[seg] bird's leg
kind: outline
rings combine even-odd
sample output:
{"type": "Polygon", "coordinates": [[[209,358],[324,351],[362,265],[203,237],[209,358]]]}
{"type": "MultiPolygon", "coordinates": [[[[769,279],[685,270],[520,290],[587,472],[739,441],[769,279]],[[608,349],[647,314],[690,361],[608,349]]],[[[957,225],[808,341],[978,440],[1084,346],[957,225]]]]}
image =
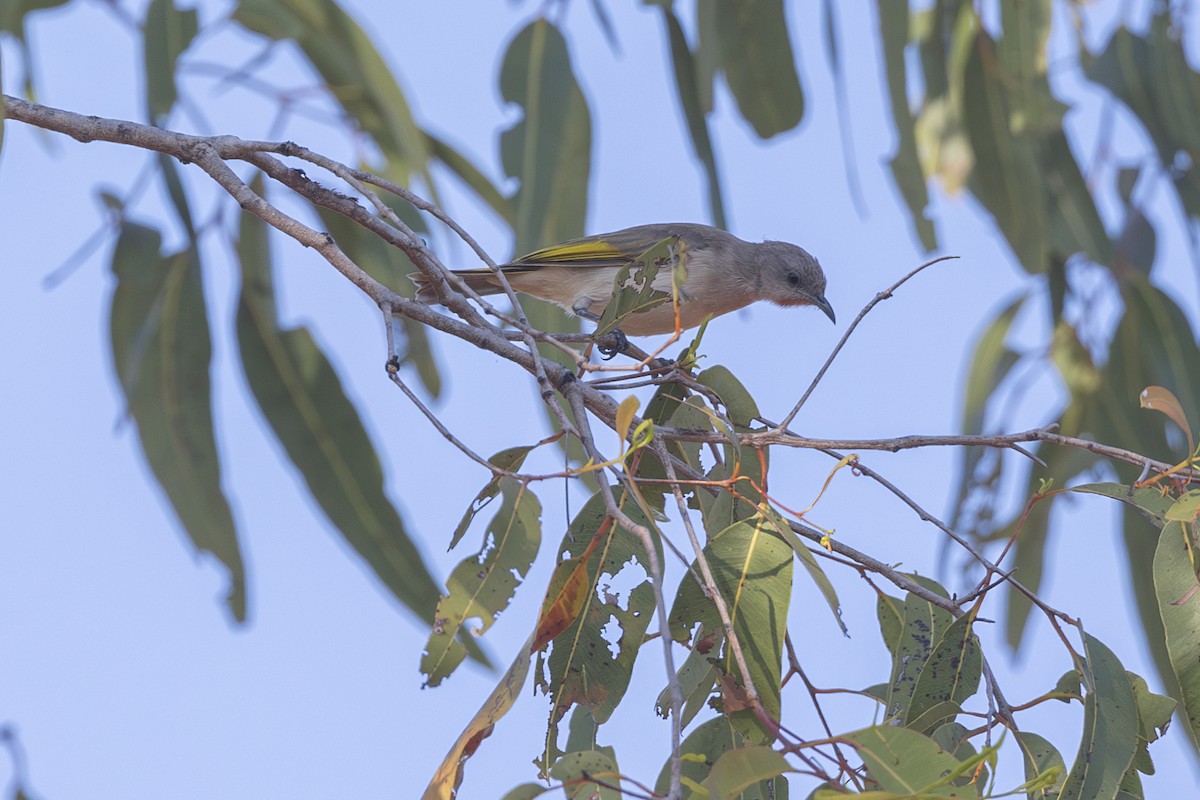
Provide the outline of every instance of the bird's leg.
{"type": "MultiPolygon", "coordinates": [[[[614,345],[604,345],[597,343],[597,348],[603,360],[610,360],[619,354],[625,351],[628,346],[628,341],[626,336],[620,328],[614,328],[609,334],[615,341],[614,345]]],[[[589,310],[590,301],[585,298],[578,301],[571,310],[579,317],[599,325],[601,317],[589,310]]]]}

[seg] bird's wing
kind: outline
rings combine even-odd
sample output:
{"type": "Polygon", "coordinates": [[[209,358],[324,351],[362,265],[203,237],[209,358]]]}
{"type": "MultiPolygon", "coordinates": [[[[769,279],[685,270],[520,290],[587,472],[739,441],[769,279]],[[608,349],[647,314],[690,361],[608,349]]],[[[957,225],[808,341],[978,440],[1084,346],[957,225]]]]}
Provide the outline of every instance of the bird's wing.
{"type": "Polygon", "coordinates": [[[629,229],[613,233],[580,238],[534,251],[504,266],[506,270],[521,271],[551,266],[588,268],[603,267],[622,267],[664,239],[671,235],[665,226],[652,225],[629,229]]]}

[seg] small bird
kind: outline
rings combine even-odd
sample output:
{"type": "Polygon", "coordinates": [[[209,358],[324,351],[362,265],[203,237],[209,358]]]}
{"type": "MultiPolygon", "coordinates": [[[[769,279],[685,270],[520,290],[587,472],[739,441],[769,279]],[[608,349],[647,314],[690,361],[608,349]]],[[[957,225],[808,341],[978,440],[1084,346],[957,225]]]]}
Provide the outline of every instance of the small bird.
{"type": "MultiPolygon", "coordinates": [[[[665,239],[676,237],[684,255],[685,279],[680,291],[679,322],[682,329],[693,328],[710,316],[716,317],[763,299],[781,306],[815,306],[836,323],[835,313],[825,297],[826,278],[817,260],[802,248],[789,243],[773,241],[752,244],[719,229],[693,222],[643,225],[567,241],[534,252],[499,267],[515,291],[555,303],[569,312],[597,322],[614,295],[614,282],[619,270],[665,239]]],[[[674,332],[677,323],[673,303],[666,302],[627,316],[620,321],[620,330],[629,335],[648,335],[674,332]]],[[[481,296],[503,293],[496,274],[485,267],[454,272],[481,296]]],[[[426,303],[438,302],[426,276],[418,272],[411,275],[418,288],[417,299],[426,303]]],[[[670,294],[672,269],[662,268],[654,278],[652,289],[670,294]]]]}

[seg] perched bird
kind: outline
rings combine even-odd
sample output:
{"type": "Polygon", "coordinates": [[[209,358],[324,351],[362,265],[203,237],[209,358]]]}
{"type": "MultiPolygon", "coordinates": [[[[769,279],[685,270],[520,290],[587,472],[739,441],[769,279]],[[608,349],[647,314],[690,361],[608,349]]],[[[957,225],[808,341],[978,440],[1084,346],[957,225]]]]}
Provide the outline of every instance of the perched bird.
{"type": "MultiPolygon", "coordinates": [[[[614,280],[620,269],[663,240],[677,236],[687,277],[680,290],[679,321],[683,330],[701,324],[708,315],[718,316],[764,299],[782,306],[813,305],[836,323],[835,313],[824,295],[827,280],[817,260],[802,248],[785,242],[748,243],[720,229],[692,222],[644,225],[576,239],[536,251],[500,267],[514,290],[552,302],[582,318],[598,321],[614,294],[614,280]]],[[[676,323],[674,305],[668,301],[621,319],[620,328],[628,335],[647,335],[674,332],[676,323]]],[[[497,276],[487,268],[455,271],[479,296],[502,293],[497,276]]],[[[418,288],[417,299],[428,304],[437,300],[427,278],[419,272],[411,275],[418,288]]],[[[671,268],[659,270],[652,285],[656,291],[671,293],[671,268]]]]}

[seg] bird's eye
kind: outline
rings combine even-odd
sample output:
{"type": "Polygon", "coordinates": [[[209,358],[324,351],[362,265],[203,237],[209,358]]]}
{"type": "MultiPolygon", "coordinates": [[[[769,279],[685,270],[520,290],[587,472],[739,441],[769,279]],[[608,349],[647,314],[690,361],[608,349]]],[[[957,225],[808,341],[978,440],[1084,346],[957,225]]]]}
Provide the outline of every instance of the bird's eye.
{"type": "Polygon", "coordinates": [[[798,274],[794,272],[789,271],[786,278],[789,284],[793,286],[797,286],[800,282],[800,278],[798,274]]]}

